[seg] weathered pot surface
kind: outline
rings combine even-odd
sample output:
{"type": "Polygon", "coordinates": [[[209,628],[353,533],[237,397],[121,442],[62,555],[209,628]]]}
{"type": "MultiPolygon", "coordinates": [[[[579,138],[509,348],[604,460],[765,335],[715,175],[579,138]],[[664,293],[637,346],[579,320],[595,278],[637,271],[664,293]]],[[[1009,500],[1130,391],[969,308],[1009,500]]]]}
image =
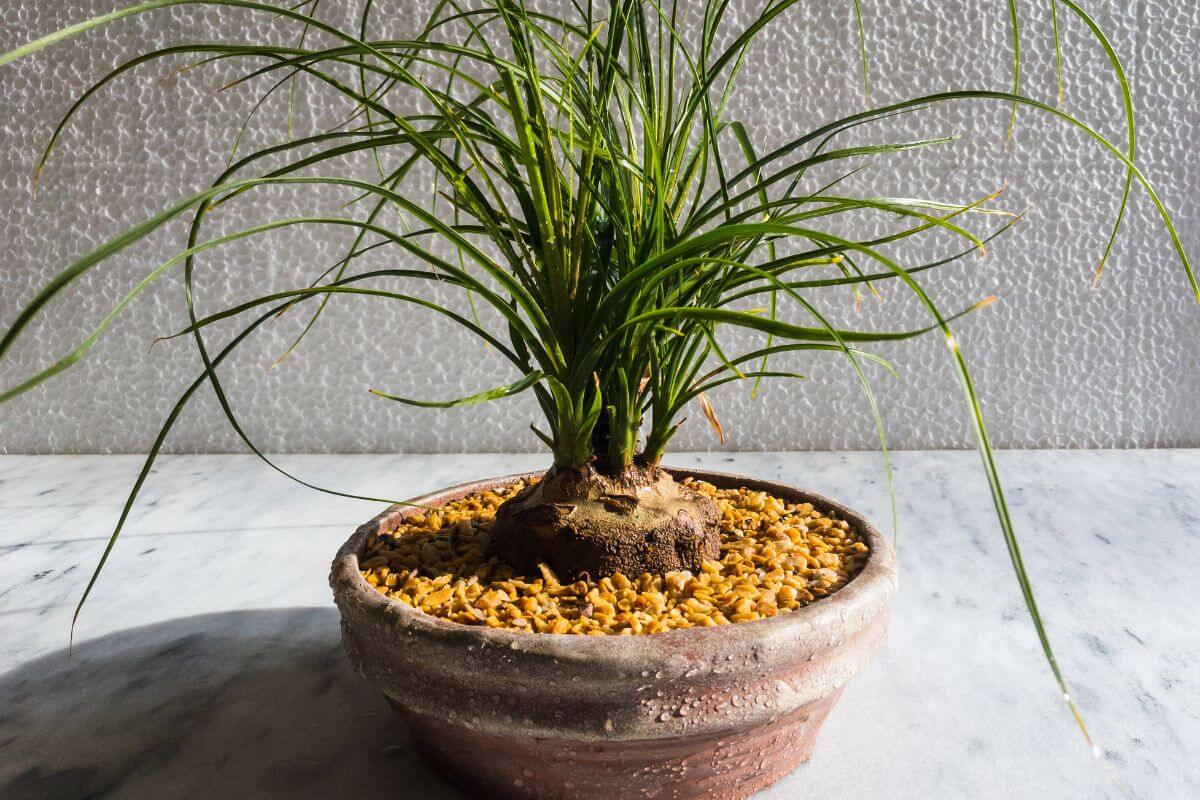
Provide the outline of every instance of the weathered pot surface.
{"type": "MultiPolygon", "coordinates": [[[[358,529],[336,555],[330,581],[342,616],[343,643],[356,670],[379,688],[410,725],[423,751],[449,780],[485,798],[744,798],[780,779],[809,757],[818,730],[850,678],[860,671],[885,639],[889,602],[897,583],[894,555],[887,540],[868,520],[833,500],[780,484],[700,470],[671,470],[677,477],[692,476],[724,488],[744,487],[835,511],[863,536],[871,550],[865,568],[841,590],[806,607],[763,620],[634,636],[534,634],[451,623],[380,595],[360,574],[358,559],[371,532],[390,529],[416,508],[395,505],[358,529]]],[[[495,489],[530,474],[467,483],[415,499],[423,505],[439,505],[471,493],[495,489]]]]}

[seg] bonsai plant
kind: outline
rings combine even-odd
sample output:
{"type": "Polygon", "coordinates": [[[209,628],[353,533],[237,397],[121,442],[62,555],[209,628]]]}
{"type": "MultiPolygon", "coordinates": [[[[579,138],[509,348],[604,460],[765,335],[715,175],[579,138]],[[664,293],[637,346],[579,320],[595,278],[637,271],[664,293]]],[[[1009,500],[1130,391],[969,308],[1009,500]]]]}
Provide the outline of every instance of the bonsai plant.
{"type": "Polygon", "coordinates": [[[426,309],[469,331],[514,367],[515,380],[456,400],[417,399],[397,389],[373,390],[383,400],[446,409],[532,392],[545,419],[531,428],[552,456],[546,473],[474,484],[396,505],[359,530],[335,561],[333,581],[352,660],[412,722],[427,749],[452,777],[494,795],[591,797],[617,784],[636,794],[668,783],[677,796],[743,796],[779,777],[805,757],[824,714],[882,638],[895,572],[886,539],[853,511],[820,496],[754,480],[667,470],[661,460],[688,407],[695,407],[724,435],[706,393],[726,383],[798,377],[776,365],[785,354],[833,355],[852,370],[870,403],[886,463],[887,443],[866,364],[890,365],[866,346],[930,334],[945,338],[1017,579],[1053,675],[1071,704],[1026,576],[971,376],[950,324],[991,301],[945,312],[923,287],[921,274],[970,258],[1017,219],[994,206],[995,194],[968,201],[857,196],[839,188],[863,158],[935,148],[950,138],[845,145],[844,134],[892,116],[974,99],[1007,104],[1040,112],[1083,132],[1124,168],[1124,180],[1098,277],[1116,240],[1135,181],[1154,203],[1199,301],[1200,291],[1170,215],[1136,164],[1132,98],[1121,62],[1100,28],[1074,0],[1051,1],[1057,47],[1059,11],[1076,18],[1105,53],[1121,89],[1128,140],[1119,147],[1074,116],[1022,91],[1017,5],[1010,0],[1014,78],[1009,91],[964,88],[871,107],[867,44],[856,2],[867,109],[822,124],[765,153],[754,145],[753,122],[730,119],[727,104],[746,53],[797,0],[768,0],[743,28],[730,30],[728,0],[708,0],[698,9],[634,0],[578,3],[557,14],[508,0],[469,4],[442,0],[411,39],[375,39],[373,0],[364,3],[357,31],[323,22],[313,1],[286,8],[245,0],[151,0],[53,33],[0,57],[0,65],[99,26],[173,5],[223,6],[290,19],[304,30],[298,43],[192,43],[144,53],[117,67],[81,95],[50,138],[39,172],[74,113],[104,85],[147,62],[186,54],[201,64],[237,60],[251,63],[241,82],[263,78],[271,95],[304,76],[347,104],[342,126],[238,156],[211,184],[75,261],[35,296],[0,338],[0,359],[50,302],[83,273],[180,216],[191,215],[187,246],[150,270],[72,352],[0,395],[0,402],[27,391],[79,361],[116,316],[151,283],[174,268],[183,271],[188,324],[168,338],[189,337],[205,365],[163,424],[79,605],[83,607],[170,429],[199,389],[211,386],[229,423],[250,449],[279,472],[241,427],[216,369],[254,332],[286,310],[307,314],[295,348],[334,300],[361,298],[426,309]],[[353,229],[355,243],[336,265],[301,276],[295,289],[272,292],[204,316],[197,312],[192,282],[198,254],[237,240],[299,225],[353,229]],[[707,600],[719,575],[742,574],[735,546],[746,509],[757,507],[761,532],[836,531],[837,576],[799,600],[786,564],[769,562],[729,608],[707,600]],[[354,214],[283,219],[206,239],[205,222],[214,207],[280,184],[352,192],[354,214]],[[871,292],[882,282],[896,282],[929,316],[928,326],[891,332],[838,327],[820,311],[828,292],[871,292]],[[891,245],[933,233],[950,235],[961,245],[928,264],[902,263],[891,245]],[[480,599],[501,584],[510,610],[504,619],[449,603],[453,592],[480,599]],[[447,567],[432,543],[450,523],[468,544],[447,542],[476,560],[447,567]],[[661,625],[635,604],[650,593],[679,600],[674,621],[661,625]],[[460,290],[460,306],[394,289],[394,280],[460,290]],[[857,214],[896,222],[885,236],[837,234],[857,214]],[[390,247],[404,266],[354,271],[360,255],[390,247]],[[209,325],[233,318],[245,326],[217,350],[207,337],[209,325]],[[710,624],[716,627],[594,641],[572,633],[648,633],[710,624]],[[632,605],[598,613],[591,597],[602,590],[632,605]],[[520,603],[545,596],[559,609],[552,622],[520,603]],[[760,336],[751,348],[733,349],[725,333],[737,328],[760,336]],[[818,168],[840,168],[842,177],[818,185],[810,176],[818,168]],[[379,170],[376,178],[358,178],[364,156],[379,170]],[[504,761],[480,766],[478,752],[504,753],[504,761]],[[420,194],[409,186],[417,173],[433,175],[420,194]]]}

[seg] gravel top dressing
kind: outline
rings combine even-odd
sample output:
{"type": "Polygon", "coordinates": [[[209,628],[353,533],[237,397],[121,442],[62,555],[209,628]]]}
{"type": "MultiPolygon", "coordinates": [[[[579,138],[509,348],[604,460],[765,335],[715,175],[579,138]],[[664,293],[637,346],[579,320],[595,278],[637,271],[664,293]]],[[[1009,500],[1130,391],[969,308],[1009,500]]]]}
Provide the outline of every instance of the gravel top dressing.
{"type": "Polygon", "coordinates": [[[848,523],[807,503],[791,504],[768,494],[740,489],[726,490],[689,478],[684,483],[712,497],[720,511],[721,544],[720,561],[705,561],[698,575],[687,571],[627,576],[622,574],[565,584],[544,564],[534,576],[516,574],[508,565],[485,557],[485,546],[497,507],[527,485],[521,480],[504,490],[471,495],[409,519],[395,529],[369,538],[361,572],[377,592],[452,622],[542,633],[631,635],[755,620],[798,609],[839,589],[855,576],[867,560],[868,548],[848,523]]]}

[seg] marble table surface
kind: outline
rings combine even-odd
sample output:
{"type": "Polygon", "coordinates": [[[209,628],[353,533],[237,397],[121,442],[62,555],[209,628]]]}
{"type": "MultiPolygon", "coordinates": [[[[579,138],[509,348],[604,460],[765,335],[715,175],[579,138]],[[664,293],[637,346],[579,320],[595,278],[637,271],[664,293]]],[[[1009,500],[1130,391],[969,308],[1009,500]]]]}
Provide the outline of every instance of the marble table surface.
{"type": "MultiPolygon", "coordinates": [[[[316,493],[287,480],[250,456],[163,457],[79,620],[72,661],[66,653],[70,615],[139,466],[134,456],[0,457],[0,798],[272,798],[461,798],[420,762],[408,731],[377,694],[351,672],[339,647],[337,617],[325,580],[336,546],[380,506],[316,493]]],[[[1051,679],[1020,599],[975,454],[967,452],[897,453],[901,581],[888,643],[873,663],[850,684],[817,742],[812,761],[759,798],[1200,798],[1200,451],[1009,451],[998,455],[1027,562],[1061,664],[1100,748],[1099,759],[1083,743],[1051,679]]],[[[462,480],[539,468],[544,458],[530,455],[284,456],[279,463],[324,486],[400,498],[462,480]]],[[[740,472],[801,485],[847,501],[887,526],[888,500],[878,456],[864,452],[676,455],[672,463],[740,472]]]]}

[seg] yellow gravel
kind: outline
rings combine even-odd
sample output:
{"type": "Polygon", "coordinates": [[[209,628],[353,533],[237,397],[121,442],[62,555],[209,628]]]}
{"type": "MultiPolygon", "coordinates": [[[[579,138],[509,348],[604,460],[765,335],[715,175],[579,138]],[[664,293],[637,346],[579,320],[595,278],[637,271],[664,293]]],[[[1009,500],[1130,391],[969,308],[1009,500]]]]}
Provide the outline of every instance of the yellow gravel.
{"type": "Polygon", "coordinates": [[[394,530],[370,536],[361,566],[364,577],[378,592],[436,616],[459,623],[531,632],[597,635],[628,635],[754,620],[797,609],[839,589],[861,569],[869,549],[848,523],[807,503],[791,504],[768,494],[741,489],[725,490],[688,478],[684,483],[712,497],[719,508],[722,541],[720,561],[705,561],[697,575],[687,571],[634,577],[621,574],[563,585],[549,568],[541,564],[538,575],[518,575],[506,564],[484,557],[487,538],[497,506],[524,487],[520,482],[503,491],[471,495],[409,519],[394,530]]]}

